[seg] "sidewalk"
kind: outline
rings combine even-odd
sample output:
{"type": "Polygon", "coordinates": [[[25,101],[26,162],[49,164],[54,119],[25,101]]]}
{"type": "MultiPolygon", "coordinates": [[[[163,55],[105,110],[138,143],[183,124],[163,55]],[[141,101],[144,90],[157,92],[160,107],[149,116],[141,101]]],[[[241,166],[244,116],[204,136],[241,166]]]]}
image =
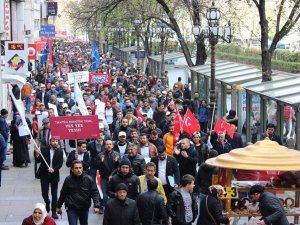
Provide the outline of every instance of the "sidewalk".
{"type": "MultiPolygon", "coordinates": [[[[32,163],[26,168],[20,168],[12,166],[12,154],[7,157],[6,165],[9,165],[10,170],[2,171],[2,185],[0,188],[0,225],[21,225],[24,218],[29,216],[32,212],[34,204],[39,202],[43,202],[39,180],[34,178],[33,163],[34,162],[33,158],[32,145],[31,147],[30,154],[32,163]]],[[[92,214],[92,210],[90,210],[89,221],[89,225],[102,225],[102,215],[98,215],[92,214]]],[[[61,180],[59,186],[58,193],[59,193],[65,177],[69,174],[69,170],[64,164],[60,172],[61,180]]],[[[57,225],[68,225],[67,216],[63,205],[63,212],[62,219],[59,217],[56,221],[57,225]]]]}

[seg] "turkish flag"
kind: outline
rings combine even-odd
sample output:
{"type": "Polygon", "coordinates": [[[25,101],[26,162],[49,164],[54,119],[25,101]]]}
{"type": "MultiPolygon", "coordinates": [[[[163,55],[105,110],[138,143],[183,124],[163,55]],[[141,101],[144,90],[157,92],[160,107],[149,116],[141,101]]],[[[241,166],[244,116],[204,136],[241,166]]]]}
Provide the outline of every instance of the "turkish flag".
{"type": "Polygon", "coordinates": [[[235,129],[232,125],[221,119],[219,119],[216,123],[214,130],[216,133],[223,132],[227,131],[227,133],[232,139],[234,135],[235,129]]]}
{"type": "Polygon", "coordinates": [[[141,123],[143,121],[142,118],[142,113],[138,110],[137,109],[138,123],[141,123]]]}
{"type": "Polygon", "coordinates": [[[192,110],[188,109],[183,120],[183,124],[182,127],[183,131],[184,131],[191,135],[195,132],[198,131],[200,131],[200,126],[198,121],[194,115],[191,111],[192,110]]]}

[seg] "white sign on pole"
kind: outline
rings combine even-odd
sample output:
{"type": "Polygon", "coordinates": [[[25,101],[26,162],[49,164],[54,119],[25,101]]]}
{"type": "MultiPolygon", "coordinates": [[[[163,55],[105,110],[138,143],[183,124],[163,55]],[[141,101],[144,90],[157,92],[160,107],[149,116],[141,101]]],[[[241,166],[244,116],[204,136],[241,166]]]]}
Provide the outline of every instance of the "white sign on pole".
{"type": "Polygon", "coordinates": [[[89,76],[89,72],[87,71],[80,71],[78,72],[68,73],[68,79],[71,84],[73,84],[76,79],[77,83],[86,82],[88,82],[89,76]]]}
{"type": "Polygon", "coordinates": [[[5,72],[11,74],[26,74],[28,71],[28,47],[27,43],[14,41],[8,41],[10,42],[5,42],[5,72]]]}

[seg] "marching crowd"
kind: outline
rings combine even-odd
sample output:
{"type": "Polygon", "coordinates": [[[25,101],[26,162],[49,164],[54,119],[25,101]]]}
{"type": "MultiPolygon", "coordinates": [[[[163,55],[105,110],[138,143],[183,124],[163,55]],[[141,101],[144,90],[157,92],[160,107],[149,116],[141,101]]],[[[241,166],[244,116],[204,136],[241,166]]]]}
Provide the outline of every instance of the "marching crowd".
{"type": "MultiPolygon", "coordinates": [[[[89,115],[98,115],[100,137],[96,139],[78,140],[56,140],[51,137],[51,126],[49,118],[56,116],[81,116],[81,107],[76,100],[74,89],[74,83],[68,80],[68,72],[89,71],[91,63],[88,44],[76,42],[74,43],[54,43],[53,66],[36,62],[36,68],[21,90],[16,84],[12,88],[12,92],[15,97],[23,100],[26,112],[26,121],[33,135],[20,136],[19,129],[23,122],[20,113],[14,105],[13,110],[13,119],[8,127],[6,120],[10,113],[5,109],[1,109],[0,126],[0,137],[2,170],[9,169],[6,163],[6,155],[12,151],[14,167],[27,167],[29,162],[35,165],[35,177],[40,179],[42,195],[45,204],[37,204],[34,208],[33,215],[23,220],[23,225],[36,224],[54,224],[64,203],[67,212],[69,224],[75,225],[79,219],[81,225],[87,225],[89,209],[93,200],[93,212],[103,214],[103,225],[140,224],[147,225],[162,224],[185,225],[191,224],[197,220],[197,225],[225,224],[230,221],[224,214],[220,198],[224,193],[224,189],[218,185],[212,185],[212,175],[218,174],[218,169],[205,164],[205,160],[244,146],[241,135],[235,131],[232,137],[225,133],[208,132],[208,123],[211,116],[205,100],[200,100],[198,92],[191,93],[189,86],[182,83],[180,77],[172,88],[162,84],[162,80],[155,75],[140,73],[131,65],[118,61],[107,53],[101,55],[101,63],[96,72],[111,75],[111,85],[81,83],[81,90],[84,103],[89,115]],[[178,115],[184,116],[189,108],[200,123],[200,130],[190,134],[181,129],[178,135],[174,129],[178,115]],[[70,168],[70,175],[64,179],[62,187],[58,195],[59,171],[64,163],[70,168]],[[35,162],[31,162],[28,147],[31,141],[31,136],[40,148],[35,147],[34,156],[35,162]],[[105,104],[104,112],[99,114],[99,102],[105,104]],[[7,149],[8,141],[13,149],[7,149]],[[55,105],[56,111],[48,105],[55,105]],[[207,144],[209,135],[211,144],[207,144]],[[51,200],[49,196],[49,189],[51,189],[51,200]],[[200,195],[200,207],[197,200],[200,195]],[[42,122],[38,119],[42,114],[42,122]],[[51,216],[47,215],[51,211],[51,216]]],[[[262,136],[281,143],[280,138],[274,132],[275,128],[274,124],[268,124],[268,129],[262,136]]],[[[237,128],[237,117],[234,110],[230,110],[229,114],[223,118],[237,128]]]]}

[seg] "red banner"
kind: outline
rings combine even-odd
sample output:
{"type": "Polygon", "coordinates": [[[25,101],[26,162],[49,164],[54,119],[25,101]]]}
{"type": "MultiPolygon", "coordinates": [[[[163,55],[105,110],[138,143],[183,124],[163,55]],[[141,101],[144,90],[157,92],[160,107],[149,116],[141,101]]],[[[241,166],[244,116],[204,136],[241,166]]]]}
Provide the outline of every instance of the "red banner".
{"type": "Polygon", "coordinates": [[[110,85],[111,83],[111,74],[105,74],[93,73],[89,73],[89,83],[91,84],[95,84],[110,85]]]}
{"type": "Polygon", "coordinates": [[[200,126],[198,121],[194,115],[189,108],[187,111],[183,120],[182,127],[183,131],[184,131],[190,134],[191,136],[194,132],[198,131],[199,133],[200,129],[200,126]]]}
{"type": "Polygon", "coordinates": [[[232,125],[221,119],[219,119],[216,123],[214,130],[217,134],[219,132],[223,132],[227,131],[227,133],[232,139],[234,134],[235,129],[232,125]]]}
{"type": "Polygon", "coordinates": [[[93,139],[99,137],[99,126],[98,117],[97,115],[93,115],[91,116],[66,116],[54,117],[50,117],[50,127],[52,139],[53,138],[57,140],[68,139],[93,139]]]}

